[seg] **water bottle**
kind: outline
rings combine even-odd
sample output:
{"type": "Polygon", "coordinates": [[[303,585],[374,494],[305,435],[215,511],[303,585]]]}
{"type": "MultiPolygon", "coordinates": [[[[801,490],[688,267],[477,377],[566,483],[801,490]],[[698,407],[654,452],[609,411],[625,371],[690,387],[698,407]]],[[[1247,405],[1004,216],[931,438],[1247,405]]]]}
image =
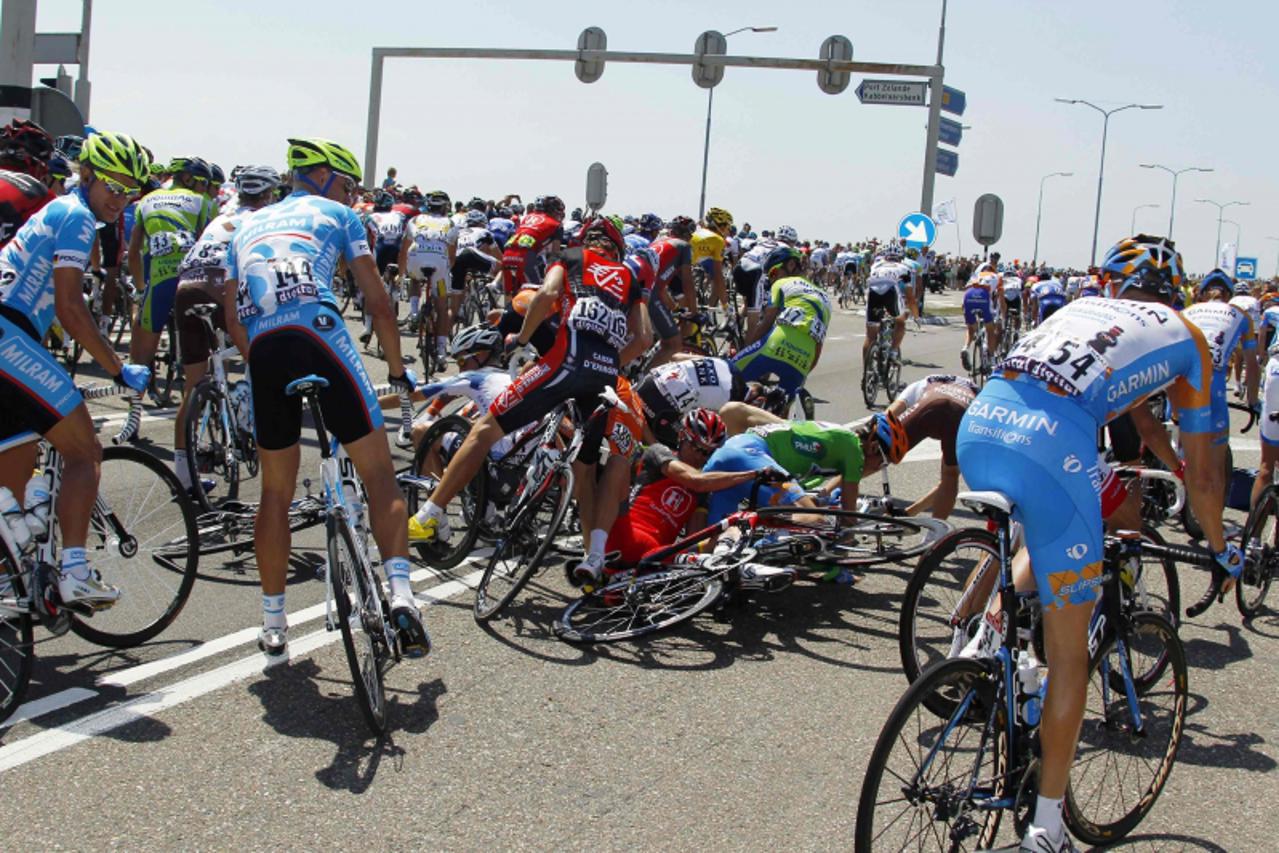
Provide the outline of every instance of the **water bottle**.
{"type": "Polygon", "coordinates": [[[33,537],[25,519],[23,509],[10,490],[6,487],[0,487],[0,519],[7,528],[9,538],[19,552],[25,551],[31,542],[33,537]]]}
{"type": "Polygon", "coordinates": [[[51,508],[51,476],[47,473],[37,473],[31,477],[26,486],[24,503],[25,511],[25,521],[33,538],[42,537],[48,529],[48,521],[51,508]]]}
{"type": "Polygon", "coordinates": [[[1029,726],[1038,726],[1042,710],[1040,665],[1033,652],[1028,650],[1019,654],[1017,663],[1016,680],[1019,696],[1018,703],[1023,721],[1029,726]]]}

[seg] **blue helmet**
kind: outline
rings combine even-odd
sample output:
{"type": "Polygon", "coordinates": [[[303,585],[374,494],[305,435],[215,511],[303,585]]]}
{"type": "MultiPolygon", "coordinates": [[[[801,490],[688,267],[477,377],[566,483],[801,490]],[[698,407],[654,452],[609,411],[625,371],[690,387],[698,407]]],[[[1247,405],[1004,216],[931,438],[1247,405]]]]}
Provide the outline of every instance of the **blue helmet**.
{"type": "Polygon", "coordinates": [[[643,232],[656,232],[660,230],[663,223],[660,217],[652,213],[646,213],[639,218],[639,230],[643,232]]]}
{"type": "Polygon", "coordinates": [[[1234,287],[1234,283],[1230,276],[1226,274],[1222,269],[1218,268],[1213,270],[1201,280],[1196,290],[1197,295],[1203,296],[1210,288],[1219,287],[1228,295],[1232,294],[1234,287]]]}

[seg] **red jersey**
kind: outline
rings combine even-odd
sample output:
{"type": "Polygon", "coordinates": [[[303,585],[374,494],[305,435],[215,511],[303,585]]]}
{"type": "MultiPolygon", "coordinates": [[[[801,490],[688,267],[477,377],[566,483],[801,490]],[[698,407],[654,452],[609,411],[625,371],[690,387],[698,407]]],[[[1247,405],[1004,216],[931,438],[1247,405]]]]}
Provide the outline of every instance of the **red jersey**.
{"type": "Polygon", "coordinates": [[[0,247],[4,246],[17,232],[23,223],[35,213],[57,196],[38,179],[24,173],[0,170],[0,247]]]}
{"type": "Polygon", "coordinates": [[[666,236],[653,241],[649,246],[658,256],[659,264],[655,274],[654,291],[666,286],[674,279],[682,265],[691,264],[692,257],[690,244],[686,241],[670,236],[666,236]]]}
{"type": "Polygon", "coordinates": [[[560,222],[544,213],[532,212],[522,216],[518,227],[506,246],[503,256],[503,280],[504,288],[508,295],[514,293],[525,282],[527,262],[550,243],[563,240],[563,230],[560,222]]]}

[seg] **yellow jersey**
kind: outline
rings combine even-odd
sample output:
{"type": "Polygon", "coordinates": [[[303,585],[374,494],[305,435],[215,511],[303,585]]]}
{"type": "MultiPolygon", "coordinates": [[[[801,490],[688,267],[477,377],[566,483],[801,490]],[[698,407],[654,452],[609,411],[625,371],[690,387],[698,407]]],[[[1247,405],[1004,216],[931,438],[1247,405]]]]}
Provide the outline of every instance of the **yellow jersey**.
{"type": "Polygon", "coordinates": [[[693,266],[705,265],[709,262],[718,262],[723,260],[726,246],[725,239],[717,233],[711,230],[703,228],[697,228],[690,241],[692,261],[693,266]]]}

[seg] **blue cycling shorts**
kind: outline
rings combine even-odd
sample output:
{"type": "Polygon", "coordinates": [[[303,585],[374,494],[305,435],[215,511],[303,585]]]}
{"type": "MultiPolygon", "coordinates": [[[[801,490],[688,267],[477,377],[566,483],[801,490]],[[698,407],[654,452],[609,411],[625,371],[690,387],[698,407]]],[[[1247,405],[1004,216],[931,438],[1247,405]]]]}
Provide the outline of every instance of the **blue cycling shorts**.
{"type": "Polygon", "coordinates": [[[1066,300],[1065,296],[1058,294],[1051,294],[1039,298],[1037,302],[1038,312],[1037,322],[1041,323],[1066,304],[1066,300]]]}
{"type": "Polygon", "coordinates": [[[43,435],[82,404],[82,398],[71,377],[48,350],[30,336],[26,330],[0,314],[0,451],[31,440],[38,434],[43,435]]]}
{"type": "MultiPolygon", "coordinates": [[[[763,470],[769,468],[784,470],[769,454],[767,444],[762,437],[749,433],[732,437],[711,455],[703,470],[736,472],[763,470]]],[[[708,524],[715,524],[738,509],[739,503],[750,498],[754,484],[750,482],[710,493],[708,501],[708,524]]],[[[780,506],[793,504],[804,496],[803,489],[796,483],[790,482],[779,486],[761,485],[758,492],[757,506],[780,506]]]]}
{"type": "Polygon", "coordinates": [[[979,320],[984,323],[992,323],[994,318],[991,306],[991,295],[986,289],[978,287],[972,287],[965,290],[963,301],[963,310],[965,325],[973,325],[979,320]]]}
{"type": "Polygon", "coordinates": [[[1210,424],[1209,431],[1218,438],[1214,443],[1225,443],[1229,428],[1229,408],[1227,396],[1227,381],[1228,368],[1214,372],[1210,386],[1210,408],[1209,412],[1210,424]]]}
{"type": "Polygon", "coordinates": [[[959,427],[956,450],[962,475],[971,489],[1003,492],[1014,504],[1013,518],[1023,524],[1040,599],[1045,609],[1090,603],[1096,599],[1102,571],[1103,534],[1100,498],[1089,473],[1097,458],[1096,439],[1099,426],[1096,420],[1071,400],[1051,392],[1034,381],[991,379],[968,409],[959,427]]]}

